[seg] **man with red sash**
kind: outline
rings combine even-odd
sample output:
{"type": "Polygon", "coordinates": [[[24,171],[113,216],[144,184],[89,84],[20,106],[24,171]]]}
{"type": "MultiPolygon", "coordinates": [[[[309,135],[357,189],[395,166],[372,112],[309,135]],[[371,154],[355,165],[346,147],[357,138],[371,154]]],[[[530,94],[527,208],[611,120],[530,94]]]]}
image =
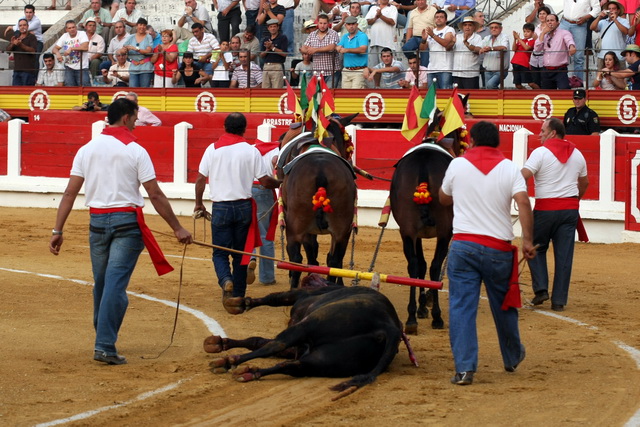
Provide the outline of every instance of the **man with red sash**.
{"type": "Polygon", "coordinates": [[[449,280],[450,340],[456,371],[450,382],[459,385],[470,385],[478,366],[478,344],[476,322],[481,283],[484,282],[497,333],[505,371],[513,372],[525,357],[525,349],[520,340],[517,309],[521,306],[518,285],[517,259],[518,249],[510,243],[514,236],[510,212],[512,199],[517,202],[522,231],[522,253],[528,260],[536,255],[532,242],[532,213],[524,179],[517,167],[498,150],[499,136],[497,127],[490,122],[480,121],[470,130],[471,148],[464,156],[454,159],[449,165],[439,192],[439,202],[446,205],[453,203],[454,214],[453,225],[453,240],[449,251],[447,273],[449,280]]]}
{"type": "Polygon", "coordinates": [[[538,305],[549,299],[549,282],[546,255],[551,240],[553,242],[555,265],[551,308],[556,311],[563,311],[567,302],[571,275],[576,228],[580,241],[589,241],[579,216],[579,202],[588,187],[587,167],[583,156],[573,143],[565,140],[565,128],[563,122],[556,118],[549,118],[543,124],[539,135],[543,146],[534,150],[521,171],[526,181],[533,176],[535,181],[534,242],[538,247],[538,256],[529,262],[535,295],[531,304],[538,305]]]}
{"type": "Polygon", "coordinates": [[[50,241],[50,251],[57,256],[63,243],[63,228],[79,191],[84,183],[85,188],[86,206],[90,206],[90,251],[94,280],[94,326],[96,333],[94,360],[113,365],[127,364],[126,358],[118,354],[115,344],[128,304],[126,290],[140,253],[146,245],[159,276],[174,270],[164,257],[151,232],[144,222],[142,211],[144,200],[139,188],[143,184],[155,209],[174,231],[176,238],[182,243],[192,243],[192,236],[178,221],[166,197],[158,185],[153,165],[147,151],[135,142],[136,138],[131,132],[135,127],[138,108],[131,100],[120,98],[110,105],[107,117],[110,124],[100,135],[81,147],[74,159],[67,188],[60,203],[55,224],[50,241]]]}
{"type": "MultiPolygon", "coordinates": [[[[275,257],[275,249],[274,244],[275,232],[277,224],[278,210],[274,205],[277,199],[275,190],[266,188],[257,180],[253,182],[252,191],[252,196],[256,203],[259,229],[262,242],[260,249],[260,255],[271,257],[275,257]]],[[[274,170],[275,165],[279,152],[279,141],[273,142],[268,142],[256,141],[255,147],[260,151],[266,168],[271,172],[274,170]]],[[[259,283],[265,285],[272,285],[276,283],[275,274],[274,261],[262,258],[259,267],[259,283]]],[[[255,280],[256,257],[252,257],[248,267],[247,283],[251,285],[255,280]]]]}
{"type": "MultiPolygon", "coordinates": [[[[252,196],[252,185],[255,179],[266,188],[273,189],[279,187],[279,182],[271,176],[263,161],[261,153],[252,145],[248,144],[243,136],[247,125],[246,117],[240,113],[230,113],[224,121],[225,132],[216,142],[207,148],[199,166],[199,173],[195,187],[195,211],[206,211],[203,201],[203,195],[208,177],[210,197],[213,202],[211,214],[212,240],[214,245],[251,253],[255,247],[262,245],[257,220],[257,208],[252,196]]],[[[233,297],[244,297],[247,283],[247,268],[251,255],[244,255],[215,248],[213,252],[213,262],[219,285],[223,291],[222,301],[225,309],[231,314],[239,314],[244,310],[234,305],[227,304],[227,300],[233,297]],[[229,255],[233,261],[233,271],[229,263],[229,255]]]]}

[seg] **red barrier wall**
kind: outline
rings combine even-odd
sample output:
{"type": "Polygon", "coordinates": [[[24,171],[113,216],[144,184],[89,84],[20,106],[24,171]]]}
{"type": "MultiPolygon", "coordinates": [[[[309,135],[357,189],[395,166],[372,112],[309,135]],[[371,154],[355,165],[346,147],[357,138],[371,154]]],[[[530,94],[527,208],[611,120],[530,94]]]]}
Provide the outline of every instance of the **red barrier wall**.
{"type": "Polygon", "coordinates": [[[36,124],[25,124],[22,128],[22,137],[21,174],[27,176],[64,177],[68,177],[74,157],[79,148],[91,139],[91,126],[36,124]]]}

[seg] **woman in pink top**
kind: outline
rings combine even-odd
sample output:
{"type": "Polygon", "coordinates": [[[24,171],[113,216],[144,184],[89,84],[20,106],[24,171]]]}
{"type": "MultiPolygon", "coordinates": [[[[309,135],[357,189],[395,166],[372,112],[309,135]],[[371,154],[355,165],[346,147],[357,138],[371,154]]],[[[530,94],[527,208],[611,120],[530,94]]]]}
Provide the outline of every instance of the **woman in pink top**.
{"type": "Polygon", "coordinates": [[[162,43],[157,46],[154,50],[154,54],[151,58],[151,62],[154,63],[154,87],[158,88],[167,87],[173,87],[172,79],[173,75],[173,70],[178,70],[178,63],[177,59],[179,50],[177,45],[173,41],[172,30],[165,30],[161,32],[161,37],[162,43]]]}

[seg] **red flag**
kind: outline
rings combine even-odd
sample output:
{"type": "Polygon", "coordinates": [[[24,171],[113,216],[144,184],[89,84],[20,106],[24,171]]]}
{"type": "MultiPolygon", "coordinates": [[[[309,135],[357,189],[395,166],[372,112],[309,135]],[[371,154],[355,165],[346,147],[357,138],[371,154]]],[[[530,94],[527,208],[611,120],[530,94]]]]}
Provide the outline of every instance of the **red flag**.
{"type": "Polygon", "coordinates": [[[458,129],[464,125],[464,108],[458,94],[457,87],[455,87],[444,111],[440,124],[441,132],[438,138],[440,140],[450,133],[458,129]]]}
{"type": "Polygon", "coordinates": [[[309,81],[306,90],[307,100],[308,98],[311,103],[311,100],[317,92],[317,76],[314,74],[309,81]]]}
{"type": "Polygon", "coordinates": [[[325,81],[324,78],[320,78],[320,86],[323,93],[322,98],[323,96],[323,101],[327,104],[332,111],[335,111],[335,103],[332,94],[329,90],[328,86],[327,86],[325,81]]]}
{"type": "Polygon", "coordinates": [[[421,142],[424,135],[424,129],[429,120],[428,118],[421,118],[419,114],[422,108],[423,99],[422,99],[416,86],[414,85],[411,89],[401,130],[401,134],[409,141],[414,144],[418,144],[421,142]]]}

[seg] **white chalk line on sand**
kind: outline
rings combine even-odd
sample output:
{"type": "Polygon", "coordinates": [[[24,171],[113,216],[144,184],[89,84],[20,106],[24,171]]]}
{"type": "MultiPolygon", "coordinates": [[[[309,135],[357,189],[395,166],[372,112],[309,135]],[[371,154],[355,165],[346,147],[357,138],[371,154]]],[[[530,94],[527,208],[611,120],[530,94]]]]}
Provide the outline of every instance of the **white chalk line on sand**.
{"type": "MultiPolygon", "coordinates": [[[[89,418],[97,414],[110,410],[119,408],[144,400],[173,389],[192,378],[187,378],[165,386],[158,389],[145,392],[130,400],[120,403],[99,408],[74,415],[70,417],[39,424],[35,427],[48,427],[89,418]]],[[[217,321],[200,311],[181,304],[179,309],[192,315],[203,322],[211,334],[226,337],[226,333],[217,321]]],[[[0,270],[15,273],[33,275],[40,277],[66,281],[87,286],[93,286],[92,282],[82,280],[65,278],[61,276],[0,267],[0,270]]],[[[175,308],[177,304],[172,301],[165,300],[131,291],[127,291],[127,294],[150,301],[157,302],[175,308]]]]}
{"type": "MultiPolygon", "coordinates": [[[[57,420],[37,425],[36,427],[51,426],[87,418],[104,411],[125,406],[129,404],[143,400],[172,389],[189,379],[179,381],[156,390],[144,393],[129,401],[89,411],[64,419],[57,420]]],[[[180,309],[185,311],[193,315],[197,318],[203,321],[211,333],[222,336],[226,336],[222,328],[216,321],[197,310],[181,305],[180,309]]],[[[535,313],[558,319],[591,330],[598,331],[598,327],[572,318],[554,313],[536,309],[531,306],[525,307],[535,313]]],[[[0,267],[0,270],[24,274],[29,274],[52,279],[69,281],[74,283],[91,286],[94,283],[76,279],[70,279],[55,275],[45,274],[5,268],[0,267]]],[[[627,353],[635,361],[637,369],[640,369],[640,350],[637,349],[619,340],[610,341],[616,346],[627,353]]],[[[173,307],[177,306],[175,302],[160,299],[146,295],[133,292],[127,291],[131,295],[151,301],[158,302],[173,307]]],[[[624,427],[635,427],[640,426],[640,409],[638,409],[634,415],[625,423],[624,427]]]]}

